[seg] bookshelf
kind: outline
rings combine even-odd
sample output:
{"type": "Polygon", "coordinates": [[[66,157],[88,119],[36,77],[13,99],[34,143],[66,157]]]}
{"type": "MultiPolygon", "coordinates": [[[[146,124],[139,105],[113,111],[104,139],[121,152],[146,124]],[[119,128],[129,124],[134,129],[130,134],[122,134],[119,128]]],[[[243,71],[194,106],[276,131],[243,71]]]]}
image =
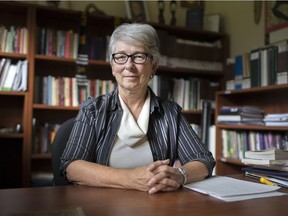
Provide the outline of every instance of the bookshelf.
{"type": "MultiPolygon", "coordinates": [[[[283,84],[279,85],[271,85],[263,87],[256,87],[247,89],[222,91],[216,93],[216,99],[215,122],[219,111],[222,106],[242,106],[246,105],[251,106],[256,106],[260,108],[264,111],[264,114],[279,113],[288,113],[288,101],[284,99],[287,97],[288,89],[288,84],[283,84]]],[[[245,166],[240,160],[239,158],[235,158],[223,157],[223,139],[222,134],[223,130],[243,132],[247,131],[250,132],[273,133],[284,133],[288,131],[288,127],[277,126],[277,127],[272,126],[256,125],[236,125],[216,124],[216,159],[217,163],[216,170],[217,175],[232,174],[237,173],[241,173],[241,168],[245,166]]],[[[238,145],[242,145],[244,143],[235,143],[238,145]]]]}
{"type": "MultiPolygon", "coordinates": [[[[41,127],[47,123],[50,125],[58,125],[70,118],[74,117],[78,113],[79,105],[50,105],[39,100],[39,96],[45,87],[38,81],[44,77],[63,77],[74,78],[76,73],[77,68],[75,56],[71,55],[65,56],[58,55],[57,52],[48,53],[41,51],[41,30],[51,30],[55,32],[60,31],[68,32],[69,31],[78,32],[81,24],[81,12],[77,11],[17,2],[0,2],[0,24],[11,25],[19,25],[26,26],[29,34],[28,43],[28,50],[27,54],[23,54],[0,52],[0,58],[6,57],[20,59],[27,59],[29,63],[28,76],[28,89],[24,92],[0,92],[0,107],[1,127],[9,127],[19,122],[23,123],[23,133],[19,134],[4,135],[0,135],[1,151],[9,145],[11,155],[15,153],[11,143],[18,145],[15,149],[18,155],[17,160],[19,166],[11,167],[13,174],[7,172],[7,176],[11,177],[18,175],[18,182],[12,185],[8,184],[0,187],[27,187],[31,186],[31,177],[34,173],[46,171],[52,172],[50,151],[40,152],[34,151],[35,143],[43,143],[44,141],[39,141],[40,137],[34,134],[41,134],[41,127]],[[13,111],[13,116],[9,115],[13,111]]],[[[224,66],[228,55],[229,45],[228,36],[225,34],[205,31],[193,30],[182,27],[163,25],[156,23],[150,23],[158,30],[174,39],[175,45],[175,39],[190,40],[195,40],[204,43],[218,43],[222,46],[215,48],[208,48],[202,45],[198,46],[192,45],[187,46],[182,44],[180,47],[186,47],[186,50],[198,53],[198,55],[190,56],[190,60],[207,61],[217,64],[221,66],[220,70],[174,66],[162,64],[156,74],[160,76],[164,75],[173,78],[182,78],[187,79],[192,77],[221,83],[219,88],[223,89],[224,81],[224,66]],[[208,57],[204,57],[209,53],[208,57]]],[[[88,41],[92,38],[100,38],[105,41],[113,31],[116,25],[129,20],[122,18],[110,16],[89,15],[87,21],[88,41]]],[[[108,81],[113,80],[109,63],[103,57],[91,57],[92,53],[89,58],[89,63],[87,67],[87,75],[89,80],[93,80],[98,79],[108,81]]],[[[201,109],[196,109],[183,111],[189,122],[197,124],[201,124],[201,109]]],[[[177,57],[176,53],[169,51],[166,47],[165,55],[171,58],[177,57]]],[[[7,157],[2,164],[13,163],[13,158],[7,157]]],[[[49,142],[47,147],[49,150],[49,142]]]]}
{"type": "MultiPolygon", "coordinates": [[[[0,91],[0,128],[15,128],[16,124],[20,124],[22,126],[22,130],[18,133],[6,133],[0,134],[0,188],[8,186],[13,187],[18,187],[22,185],[22,179],[27,178],[27,169],[30,160],[27,147],[28,141],[27,132],[28,124],[27,112],[28,114],[29,93],[20,91],[0,91]]],[[[0,20],[1,30],[5,27],[9,31],[11,26],[29,29],[31,26],[29,21],[31,13],[30,8],[23,4],[12,5],[8,3],[2,4],[1,2],[0,7],[0,20]]],[[[16,50],[7,49],[3,46],[1,46],[0,55],[0,59],[11,59],[11,62],[16,62],[20,60],[28,60],[29,56],[28,52],[20,52],[16,50]]]]}

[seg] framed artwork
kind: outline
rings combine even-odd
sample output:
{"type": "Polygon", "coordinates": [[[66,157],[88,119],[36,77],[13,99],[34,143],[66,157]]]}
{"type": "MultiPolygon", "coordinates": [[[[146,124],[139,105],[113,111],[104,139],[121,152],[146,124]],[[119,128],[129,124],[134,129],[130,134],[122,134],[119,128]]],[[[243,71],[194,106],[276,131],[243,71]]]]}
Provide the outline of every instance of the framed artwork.
{"type": "Polygon", "coordinates": [[[220,14],[206,14],[205,16],[204,14],[203,25],[203,30],[211,31],[216,32],[220,32],[220,28],[221,16],[220,14]]]}
{"type": "Polygon", "coordinates": [[[265,1],[265,34],[266,44],[269,44],[277,42],[284,40],[288,40],[288,1],[283,1],[276,0],[272,1],[265,1]]]}
{"type": "Polygon", "coordinates": [[[132,20],[141,21],[149,21],[149,18],[147,8],[147,3],[146,1],[142,1],[138,0],[139,1],[126,0],[126,7],[128,18],[132,20]]]}

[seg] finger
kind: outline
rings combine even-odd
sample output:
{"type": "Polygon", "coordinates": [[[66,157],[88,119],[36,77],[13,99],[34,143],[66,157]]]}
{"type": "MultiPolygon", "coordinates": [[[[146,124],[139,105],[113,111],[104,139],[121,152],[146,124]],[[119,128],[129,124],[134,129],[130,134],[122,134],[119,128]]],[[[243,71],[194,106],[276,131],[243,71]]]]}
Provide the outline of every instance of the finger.
{"type": "Polygon", "coordinates": [[[154,162],[149,165],[148,164],[147,171],[148,171],[152,172],[160,166],[165,165],[169,165],[170,161],[171,160],[167,159],[165,160],[159,160],[154,162]]]}
{"type": "Polygon", "coordinates": [[[163,181],[159,184],[154,185],[153,187],[149,189],[148,193],[151,194],[152,194],[162,191],[164,192],[173,191],[177,190],[181,185],[174,181],[172,181],[167,179],[163,181]]]}

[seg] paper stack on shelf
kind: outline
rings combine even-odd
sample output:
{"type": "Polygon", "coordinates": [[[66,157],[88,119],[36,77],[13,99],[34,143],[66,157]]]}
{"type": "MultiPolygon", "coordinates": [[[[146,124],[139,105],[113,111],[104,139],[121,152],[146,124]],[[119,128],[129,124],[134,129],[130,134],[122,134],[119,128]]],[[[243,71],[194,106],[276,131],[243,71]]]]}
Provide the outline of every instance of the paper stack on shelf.
{"type": "Polygon", "coordinates": [[[247,151],[244,153],[244,157],[242,160],[243,163],[250,165],[254,167],[262,168],[267,169],[283,171],[288,171],[288,151],[275,148],[270,149],[258,151],[247,151]]]}
{"type": "Polygon", "coordinates": [[[225,106],[221,107],[219,115],[217,117],[217,122],[221,124],[249,124],[262,125],[264,124],[263,120],[264,114],[263,110],[257,107],[247,106],[233,107],[235,106],[225,106]]]}
{"type": "Polygon", "coordinates": [[[275,113],[273,114],[269,114],[265,115],[265,116],[263,120],[264,121],[266,126],[288,126],[288,113],[275,113]]]}

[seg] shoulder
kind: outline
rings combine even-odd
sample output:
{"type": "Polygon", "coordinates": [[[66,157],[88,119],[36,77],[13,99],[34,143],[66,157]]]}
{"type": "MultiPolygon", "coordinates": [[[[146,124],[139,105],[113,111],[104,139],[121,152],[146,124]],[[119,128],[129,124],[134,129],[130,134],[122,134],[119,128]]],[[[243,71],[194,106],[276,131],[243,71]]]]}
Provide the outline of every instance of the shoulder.
{"type": "Polygon", "coordinates": [[[117,95],[116,91],[113,91],[113,92],[103,95],[101,95],[97,97],[89,97],[86,102],[85,102],[81,105],[81,109],[86,109],[91,110],[91,109],[95,110],[99,110],[104,108],[110,110],[108,109],[113,109],[117,108],[118,100],[119,100],[117,95]]]}
{"type": "Polygon", "coordinates": [[[180,113],[182,109],[176,102],[166,99],[156,96],[152,91],[151,104],[152,111],[157,110],[161,113],[165,114],[166,113],[167,115],[167,112],[177,114],[175,113],[180,113]]]}

